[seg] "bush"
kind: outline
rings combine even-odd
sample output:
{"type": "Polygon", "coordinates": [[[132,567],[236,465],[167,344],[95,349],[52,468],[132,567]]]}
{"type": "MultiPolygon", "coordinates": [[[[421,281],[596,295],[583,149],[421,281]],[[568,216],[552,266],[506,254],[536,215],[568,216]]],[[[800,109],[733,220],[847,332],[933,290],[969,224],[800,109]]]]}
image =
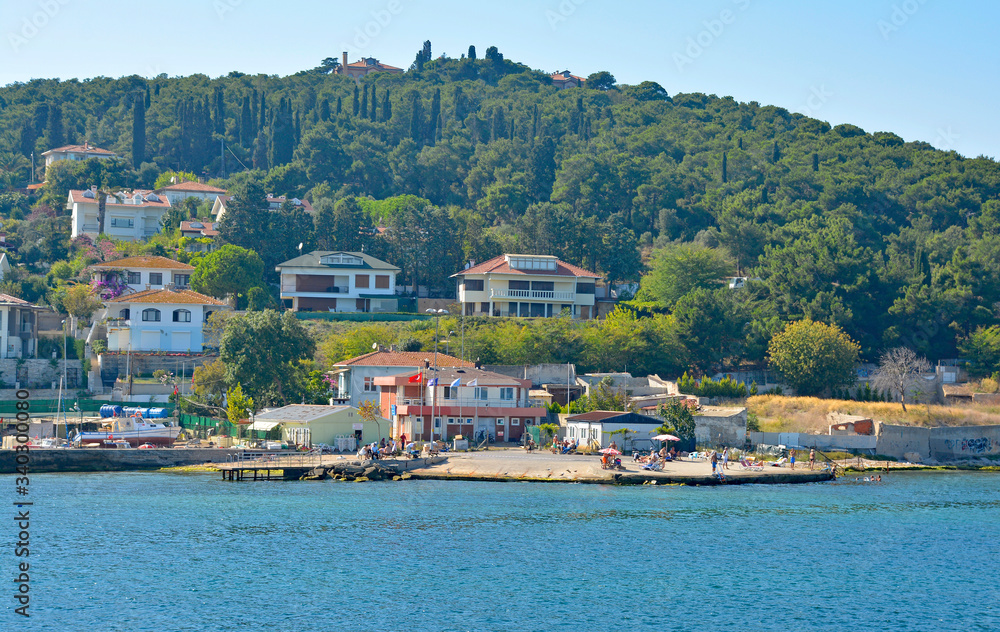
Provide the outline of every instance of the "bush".
{"type": "Polygon", "coordinates": [[[729,376],[724,377],[718,381],[713,381],[710,377],[706,377],[699,381],[693,380],[686,371],[679,380],[678,385],[680,392],[701,397],[716,397],[732,399],[740,399],[745,398],[750,394],[756,394],[757,387],[755,381],[750,390],[744,383],[736,381],[729,376]]]}

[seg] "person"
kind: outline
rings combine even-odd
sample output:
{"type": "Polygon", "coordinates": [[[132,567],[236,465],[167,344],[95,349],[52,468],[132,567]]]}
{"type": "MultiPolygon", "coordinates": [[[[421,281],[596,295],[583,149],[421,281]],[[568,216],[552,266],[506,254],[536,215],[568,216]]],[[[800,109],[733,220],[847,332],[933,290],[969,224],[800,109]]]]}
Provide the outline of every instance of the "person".
{"type": "Polygon", "coordinates": [[[809,469],[812,470],[814,469],[815,461],[815,449],[810,449],[809,460],[809,469]]]}
{"type": "Polygon", "coordinates": [[[662,459],[666,459],[667,455],[667,449],[665,443],[661,448],[659,452],[660,458],[662,459]]]}
{"type": "Polygon", "coordinates": [[[795,464],[795,455],[796,453],[794,448],[789,451],[789,455],[790,469],[794,470],[795,464]]]}
{"type": "Polygon", "coordinates": [[[404,446],[406,446],[408,442],[407,440],[407,436],[404,432],[400,437],[400,444],[404,446]]]}
{"type": "Polygon", "coordinates": [[[712,474],[715,475],[718,461],[718,456],[717,452],[713,450],[711,453],[710,458],[712,469],[712,474]]]}
{"type": "Polygon", "coordinates": [[[724,449],[722,456],[722,469],[728,469],[729,453],[728,447],[724,449]]]}
{"type": "Polygon", "coordinates": [[[606,451],[605,453],[603,453],[601,458],[602,464],[602,468],[607,470],[608,464],[609,455],[606,451]]]}
{"type": "Polygon", "coordinates": [[[617,449],[617,446],[615,441],[613,440],[610,445],[609,447],[612,449],[617,449]]]}

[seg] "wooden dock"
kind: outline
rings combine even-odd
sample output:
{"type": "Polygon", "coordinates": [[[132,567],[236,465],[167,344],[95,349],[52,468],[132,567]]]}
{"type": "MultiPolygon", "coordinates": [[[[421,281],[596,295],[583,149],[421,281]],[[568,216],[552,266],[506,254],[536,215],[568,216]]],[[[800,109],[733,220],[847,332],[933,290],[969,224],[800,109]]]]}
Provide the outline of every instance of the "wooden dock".
{"type": "Polygon", "coordinates": [[[410,459],[396,458],[362,461],[340,455],[320,455],[312,452],[286,455],[263,453],[242,452],[232,456],[229,460],[216,466],[222,474],[222,480],[231,481],[317,480],[329,478],[375,480],[386,480],[405,473],[409,469],[427,466],[444,460],[440,457],[410,459]]]}

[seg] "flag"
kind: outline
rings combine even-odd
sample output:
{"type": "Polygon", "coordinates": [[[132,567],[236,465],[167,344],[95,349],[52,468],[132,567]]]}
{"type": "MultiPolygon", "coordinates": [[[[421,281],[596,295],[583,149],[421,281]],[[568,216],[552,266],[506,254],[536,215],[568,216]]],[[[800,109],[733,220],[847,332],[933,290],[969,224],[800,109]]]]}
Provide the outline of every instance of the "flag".
{"type": "Polygon", "coordinates": [[[408,378],[408,383],[419,383],[421,382],[423,377],[422,373],[418,373],[408,378]]]}
{"type": "Polygon", "coordinates": [[[456,388],[460,386],[460,378],[458,378],[453,381],[450,385],[451,388],[456,388]]]}
{"type": "Polygon", "coordinates": [[[427,386],[432,387],[437,386],[439,381],[437,377],[431,379],[427,382],[427,386]]]}
{"type": "Polygon", "coordinates": [[[478,378],[475,379],[467,383],[467,386],[478,386],[478,378]]]}

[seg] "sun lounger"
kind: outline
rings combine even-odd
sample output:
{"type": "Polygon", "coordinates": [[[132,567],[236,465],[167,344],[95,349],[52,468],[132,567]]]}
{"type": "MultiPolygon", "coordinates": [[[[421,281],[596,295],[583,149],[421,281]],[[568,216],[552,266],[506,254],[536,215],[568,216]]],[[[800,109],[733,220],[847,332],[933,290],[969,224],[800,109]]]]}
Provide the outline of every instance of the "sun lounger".
{"type": "Polygon", "coordinates": [[[647,464],[642,466],[642,470],[655,471],[662,471],[662,467],[663,465],[661,461],[656,462],[647,464]]]}
{"type": "Polygon", "coordinates": [[[740,459],[739,463],[742,470],[751,471],[763,471],[763,464],[748,458],[745,457],[740,459]]]}

